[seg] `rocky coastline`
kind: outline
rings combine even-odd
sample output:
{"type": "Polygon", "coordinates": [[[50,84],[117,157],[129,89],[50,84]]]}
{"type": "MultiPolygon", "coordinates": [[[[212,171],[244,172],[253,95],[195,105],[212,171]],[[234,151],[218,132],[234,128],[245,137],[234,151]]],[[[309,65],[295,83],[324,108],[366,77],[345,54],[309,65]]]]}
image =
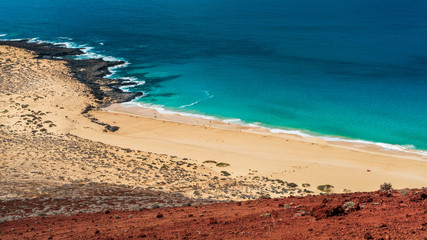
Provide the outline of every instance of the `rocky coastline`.
{"type": "Polygon", "coordinates": [[[130,101],[143,94],[140,92],[124,92],[119,88],[122,86],[136,84],[127,82],[127,80],[118,78],[114,79],[106,78],[107,75],[111,73],[109,68],[116,67],[126,63],[123,61],[106,61],[102,58],[94,59],[73,59],[72,57],[84,54],[81,48],[68,48],[64,45],[48,43],[37,43],[27,40],[11,41],[0,41],[0,46],[3,45],[21,48],[36,52],[39,56],[39,58],[64,61],[70,69],[76,79],[87,86],[91,91],[91,93],[95,98],[99,108],[105,107],[111,104],[130,101]]]}

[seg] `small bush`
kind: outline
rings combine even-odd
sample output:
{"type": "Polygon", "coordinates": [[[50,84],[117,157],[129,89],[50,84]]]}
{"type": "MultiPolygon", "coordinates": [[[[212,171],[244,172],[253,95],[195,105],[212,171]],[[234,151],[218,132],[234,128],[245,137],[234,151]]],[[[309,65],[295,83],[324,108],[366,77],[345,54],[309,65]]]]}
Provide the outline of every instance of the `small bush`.
{"type": "Polygon", "coordinates": [[[207,160],[202,163],[206,164],[210,164],[208,163],[217,164],[217,162],[213,160],[207,160]]]}
{"type": "Polygon", "coordinates": [[[168,166],[164,165],[159,169],[163,170],[167,170],[168,168],[168,166]]]}
{"type": "Polygon", "coordinates": [[[319,185],[317,188],[319,191],[327,193],[333,192],[332,191],[334,187],[332,185],[326,184],[324,185],[319,185]]]}
{"type": "Polygon", "coordinates": [[[231,174],[226,171],[221,171],[221,174],[224,176],[230,176],[231,174]]]}
{"type": "Polygon", "coordinates": [[[261,193],[259,199],[269,199],[272,197],[267,193],[261,193]]]}
{"type": "Polygon", "coordinates": [[[218,167],[226,167],[230,166],[230,164],[222,162],[218,163],[215,165],[218,167]]]}
{"type": "Polygon", "coordinates": [[[393,190],[392,189],[392,187],[391,183],[385,183],[385,182],[381,185],[380,186],[380,190],[384,192],[389,191],[393,190]]]}
{"type": "Polygon", "coordinates": [[[350,193],[353,192],[349,189],[343,189],[343,193],[350,193]]]}
{"type": "Polygon", "coordinates": [[[283,185],[285,182],[282,180],[278,179],[274,180],[278,183],[283,185]]]}
{"type": "Polygon", "coordinates": [[[5,114],[9,112],[8,110],[1,111],[3,112],[1,113],[5,114]]]}

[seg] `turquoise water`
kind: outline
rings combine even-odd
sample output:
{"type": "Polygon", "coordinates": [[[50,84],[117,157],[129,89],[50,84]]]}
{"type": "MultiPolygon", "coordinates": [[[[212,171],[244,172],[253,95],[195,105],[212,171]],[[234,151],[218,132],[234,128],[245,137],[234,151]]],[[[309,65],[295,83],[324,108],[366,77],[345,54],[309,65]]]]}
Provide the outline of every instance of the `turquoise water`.
{"type": "Polygon", "coordinates": [[[427,1],[375,1],[369,0],[347,1],[329,0],[325,1],[255,0],[207,0],[203,1],[187,0],[126,0],[122,1],[102,0],[87,1],[41,0],[36,4],[29,0],[11,1],[2,1],[0,5],[0,34],[6,34],[3,39],[37,38],[44,41],[65,42],[93,47],[90,52],[106,56],[112,56],[128,60],[131,65],[117,70],[113,77],[129,77],[145,84],[126,89],[130,91],[144,91],[147,95],[135,101],[147,104],[158,105],[170,110],[214,116],[223,119],[238,119],[247,123],[258,123],[266,127],[286,129],[297,129],[317,135],[325,135],[402,145],[413,148],[427,150],[427,16],[427,1]]]}

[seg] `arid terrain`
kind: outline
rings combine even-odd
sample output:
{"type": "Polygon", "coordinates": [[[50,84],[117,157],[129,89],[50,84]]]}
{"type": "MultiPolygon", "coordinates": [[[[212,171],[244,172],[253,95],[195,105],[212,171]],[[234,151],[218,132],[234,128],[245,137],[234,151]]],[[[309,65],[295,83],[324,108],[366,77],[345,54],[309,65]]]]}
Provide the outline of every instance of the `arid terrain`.
{"type": "MultiPolygon", "coordinates": [[[[175,198],[178,205],[167,203],[157,204],[154,196],[141,197],[140,192],[133,196],[125,196],[113,199],[107,196],[97,197],[99,204],[95,203],[93,198],[44,198],[32,201],[17,200],[3,203],[1,213],[7,208],[16,212],[36,209],[38,217],[6,222],[0,225],[0,239],[7,239],[418,239],[422,240],[427,238],[427,190],[400,190],[402,191],[341,194],[322,196],[294,197],[275,199],[266,199],[192,206],[190,201],[182,205],[184,198],[175,198]],[[56,209],[63,205],[67,206],[71,204],[78,214],[71,216],[56,216],[56,209]],[[119,206],[116,210],[103,210],[98,207],[109,204],[119,206]],[[130,205],[136,209],[129,209],[130,205]]],[[[157,198],[169,198],[174,196],[158,196],[157,198]]],[[[126,195],[126,191],[119,192],[126,195]]],[[[87,188],[87,192],[93,191],[87,188]]]]}

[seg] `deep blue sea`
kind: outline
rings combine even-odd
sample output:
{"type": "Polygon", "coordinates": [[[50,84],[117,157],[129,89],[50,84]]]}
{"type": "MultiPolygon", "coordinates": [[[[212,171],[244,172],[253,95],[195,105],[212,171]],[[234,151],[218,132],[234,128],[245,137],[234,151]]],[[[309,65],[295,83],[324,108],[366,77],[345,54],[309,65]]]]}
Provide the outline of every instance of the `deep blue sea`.
{"type": "Polygon", "coordinates": [[[89,47],[90,56],[103,55],[127,60],[130,64],[124,68],[117,69],[113,77],[127,77],[142,84],[126,90],[145,92],[145,96],[136,100],[142,104],[150,104],[170,110],[212,116],[222,119],[237,119],[245,123],[255,123],[266,127],[301,131],[306,133],[402,145],[411,148],[427,150],[427,0],[404,1],[400,0],[328,0],[318,1],[298,0],[105,0],[0,0],[0,33],[3,39],[36,38],[43,41],[62,42],[89,47]]]}

